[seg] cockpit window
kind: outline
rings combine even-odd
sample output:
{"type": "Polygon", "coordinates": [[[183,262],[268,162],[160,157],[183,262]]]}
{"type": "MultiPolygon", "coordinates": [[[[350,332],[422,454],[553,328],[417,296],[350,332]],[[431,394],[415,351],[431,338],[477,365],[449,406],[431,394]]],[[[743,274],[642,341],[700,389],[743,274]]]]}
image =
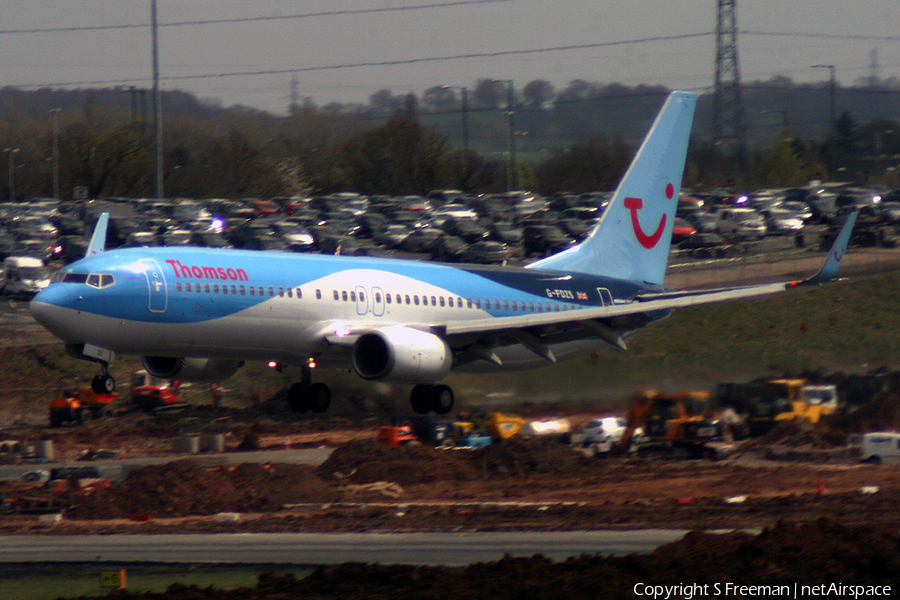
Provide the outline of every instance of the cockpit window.
{"type": "Polygon", "coordinates": [[[61,282],[66,283],[71,283],[86,284],[92,287],[102,289],[114,285],[115,281],[113,274],[101,274],[67,273],[62,276],[61,282]]]}
{"type": "Polygon", "coordinates": [[[114,277],[110,274],[90,274],[87,279],[87,283],[89,286],[96,287],[101,289],[113,285],[115,282],[114,277]]]}
{"type": "Polygon", "coordinates": [[[83,273],[67,273],[62,276],[61,282],[66,283],[80,283],[82,284],[87,282],[88,275],[83,273]]]}

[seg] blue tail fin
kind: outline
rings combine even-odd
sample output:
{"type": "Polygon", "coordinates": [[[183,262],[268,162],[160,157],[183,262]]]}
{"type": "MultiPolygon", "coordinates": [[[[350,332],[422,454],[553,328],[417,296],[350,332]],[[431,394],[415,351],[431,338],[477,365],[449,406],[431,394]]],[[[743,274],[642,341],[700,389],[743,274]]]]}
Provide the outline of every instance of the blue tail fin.
{"type": "Polygon", "coordinates": [[[696,94],[677,91],[670,95],[595,229],[583,243],[564,252],[531,264],[530,268],[580,272],[654,284],[663,283],[695,106],[696,94]]]}

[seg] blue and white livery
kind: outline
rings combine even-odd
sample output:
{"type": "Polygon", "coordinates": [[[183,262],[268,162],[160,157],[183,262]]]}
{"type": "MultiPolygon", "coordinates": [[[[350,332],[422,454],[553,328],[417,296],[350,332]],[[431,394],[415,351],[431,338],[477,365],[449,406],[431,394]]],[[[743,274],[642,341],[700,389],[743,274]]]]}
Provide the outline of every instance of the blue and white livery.
{"type": "MultiPolygon", "coordinates": [[[[106,216],[99,220],[86,257],[62,269],[53,283],[33,300],[30,311],[41,324],[65,342],[70,353],[102,364],[93,386],[104,392],[115,387],[106,367],[117,353],[142,356],[146,369],[157,377],[212,382],[231,376],[247,359],[301,366],[302,378],[288,392],[294,410],[326,411],[331,393],[324,384],[311,382],[311,366],[351,370],[364,379],[412,382],[411,402],[415,412],[449,413],[454,402],[452,389],[440,382],[451,370],[488,371],[530,368],[589,354],[609,345],[625,351],[628,335],[682,306],[781,292],[791,283],[677,293],[662,287],[696,99],[694,93],[673,92],[665,104],[596,228],[581,245],[523,268],[460,266],[401,260],[196,248],[131,248],[104,252],[106,216]]],[[[849,229],[839,237],[815,283],[833,278],[849,238],[849,229]]]]}

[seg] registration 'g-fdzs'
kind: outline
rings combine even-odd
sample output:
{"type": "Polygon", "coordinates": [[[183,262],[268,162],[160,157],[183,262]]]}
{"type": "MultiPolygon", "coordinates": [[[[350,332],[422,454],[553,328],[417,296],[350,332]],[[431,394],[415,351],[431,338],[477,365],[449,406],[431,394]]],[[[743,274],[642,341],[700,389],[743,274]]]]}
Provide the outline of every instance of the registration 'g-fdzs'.
{"type": "MultiPolygon", "coordinates": [[[[439,382],[452,370],[484,372],[528,368],[587,355],[609,346],[625,350],[628,335],[682,306],[780,292],[790,285],[784,283],[714,290],[678,292],[662,287],[696,99],[692,93],[672,92],[595,229],[582,244],[523,268],[460,266],[401,260],[196,248],[133,248],[104,252],[107,214],[99,219],[86,257],[61,270],[55,282],[35,297],[30,310],[41,324],[64,341],[72,354],[101,363],[94,387],[109,392],[115,385],[106,368],[116,354],[141,355],[146,369],[156,377],[215,382],[229,377],[248,359],[301,367],[299,382],[291,387],[288,398],[294,410],[327,410],[331,393],[324,384],[312,382],[311,367],[352,370],[363,379],[412,382],[411,402],[415,412],[449,413],[455,400],[451,388],[439,382]]],[[[854,220],[850,218],[819,274],[804,283],[818,283],[835,276],[854,220]]]]}

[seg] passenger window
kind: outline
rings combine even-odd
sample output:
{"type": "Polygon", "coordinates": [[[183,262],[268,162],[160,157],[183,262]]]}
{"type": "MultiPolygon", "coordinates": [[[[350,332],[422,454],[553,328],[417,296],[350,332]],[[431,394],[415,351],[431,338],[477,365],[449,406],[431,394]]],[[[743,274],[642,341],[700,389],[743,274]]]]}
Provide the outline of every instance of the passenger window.
{"type": "Polygon", "coordinates": [[[469,297],[467,300],[467,306],[468,308],[472,308],[473,304],[472,300],[469,297]]]}
{"type": "Polygon", "coordinates": [[[360,302],[365,302],[365,296],[364,292],[359,292],[359,298],[360,302]]]}
{"type": "Polygon", "coordinates": [[[336,301],[340,299],[339,296],[339,292],[336,290],[334,290],[333,293],[334,300],[336,300],[336,301]]]}
{"type": "Polygon", "coordinates": [[[440,306],[443,307],[445,306],[445,299],[444,297],[440,297],[440,306]]]}
{"type": "MultiPolygon", "coordinates": [[[[278,290],[279,297],[283,297],[285,296],[285,292],[283,288],[279,287],[278,290]]],[[[290,298],[290,293],[291,291],[289,287],[288,291],[288,295],[290,298]]]]}
{"type": "Polygon", "coordinates": [[[232,295],[236,295],[237,291],[237,287],[234,285],[232,285],[231,288],[231,293],[232,295]]]}
{"type": "Polygon", "coordinates": [[[250,296],[254,296],[255,294],[255,288],[252,286],[249,287],[249,292],[250,296]]]}
{"type": "Polygon", "coordinates": [[[211,289],[209,284],[207,282],[204,286],[204,292],[208,294],[210,293],[211,289]]]}
{"type": "MultiPolygon", "coordinates": [[[[298,287],[296,290],[296,296],[298,299],[302,299],[302,289],[298,287]]],[[[289,292],[290,294],[290,291],[289,292]]]]}
{"type": "Polygon", "coordinates": [[[318,289],[316,291],[316,297],[319,301],[322,298],[321,291],[322,290],[318,289]]]}
{"type": "Polygon", "coordinates": [[[341,297],[343,301],[347,301],[348,299],[348,295],[347,291],[342,291],[341,293],[341,297]]]}
{"type": "Polygon", "coordinates": [[[246,293],[245,287],[244,286],[240,286],[239,288],[239,292],[241,296],[244,296],[246,293]]]}
{"type": "Polygon", "coordinates": [[[405,302],[407,305],[411,304],[410,296],[408,295],[406,295],[405,298],[405,302]]]}
{"type": "Polygon", "coordinates": [[[259,286],[258,289],[258,294],[259,296],[263,296],[264,294],[264,288],[261,286],[259,286]]]}
{"type": "Polygon", "coordinates": [[[480,299],[475,299],[475,307],[478,309],[482,308],[481,307],[481,303],[480,299]]]}
{"type": "Polygon", "coordinates": [[[179,281],[177,284],[176,282],[176,292],[181,292],[182,290],[182,285],[179,281]]]}
{"type": "Polygon", "coordinates": [[[191,285],[192,284],[188,283],[186,284],[185,285],[185,291],[186,293],[190,293],[192,291],[191,289],[191,285]]]}
{"type": "Polygon", "coordinates": [[[387,304],[391,304],[392,300],[392,298],[390,293],[386,293],[385,295],[386,301],[387,304]]]}
{"type": "Polygon", "coordinates": [[[381,294],[376,292],[375,295],[375,302],[380,304],[381,302],[381,294]]]}
{"type": "Polygon", "coordinates": [[[431,305],[433,306],[437,306],[437,301],[435,296],[432,296],[431,299],[431,305]]]}
{"type": "MultiPolygon", "coordinates": [[[[268,289],[268,293],[269,297],[273,297],[274,295],[274,291],[272,287],[269,287],[268,289]]],[[[283,297],[283,292],[281,294],[283,297]]]]}
{"type": "Polygon", "coordinates": [[[350,300],[354,302],[356,302],[356,295],[355,291],[351,291],[349,295],[350,295],[350,300]]]}
{"type": "Polygon", "coordinates": [[[418,295],[415,295],[413,296],[414,304],[418,306],[419,304],[419,299],[418,295]]]}

